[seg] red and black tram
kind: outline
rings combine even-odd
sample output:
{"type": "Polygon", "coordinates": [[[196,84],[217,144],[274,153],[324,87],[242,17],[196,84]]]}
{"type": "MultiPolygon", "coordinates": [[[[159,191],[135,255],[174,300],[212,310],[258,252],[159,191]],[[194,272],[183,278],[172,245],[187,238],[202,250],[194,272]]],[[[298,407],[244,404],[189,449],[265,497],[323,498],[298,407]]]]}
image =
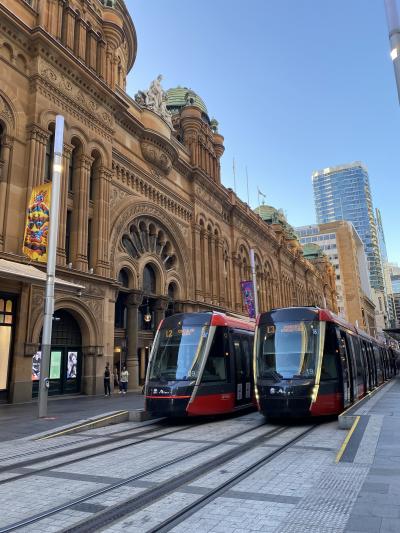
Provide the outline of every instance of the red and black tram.
{"type": "Polygon", "coordinates": [[[201,312],[177,314],[164,319],[159,326],[150,356],[145,385],[145,403],[147,411],[156,416],[184,416],[211,415],[227,413],[246,407],[255,406],[253,372],[253,346],[255,323],[248,319],[231,316],[216,312],[201,312]]]}
{"type": "Polygon", "coordinates": [[[260,412],[269,418],[284,417],[334,415],[340,414],[343,410],[391,377],[396,373],[396,358],[398,354],[392,349],[327,310],[313,307],[295,307],[278,309],[260,315],[257,321],[254,349],[255,375],[255,392],[260,412]]]}

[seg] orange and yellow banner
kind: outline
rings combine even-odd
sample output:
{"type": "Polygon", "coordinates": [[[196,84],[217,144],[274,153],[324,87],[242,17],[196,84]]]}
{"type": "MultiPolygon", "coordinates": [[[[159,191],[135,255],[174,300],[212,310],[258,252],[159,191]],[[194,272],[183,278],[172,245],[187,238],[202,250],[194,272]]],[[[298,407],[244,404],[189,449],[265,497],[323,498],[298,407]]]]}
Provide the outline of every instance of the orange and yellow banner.
{"type": "Polygon", "coordinates": [[[51,192],[51,183],[47,183],[33,188],[27,211],[26,223],[25,228],[23,247],[23,253],[32,260],[44,263],[47,263],[47,254],[49,227],[51,192]]]}

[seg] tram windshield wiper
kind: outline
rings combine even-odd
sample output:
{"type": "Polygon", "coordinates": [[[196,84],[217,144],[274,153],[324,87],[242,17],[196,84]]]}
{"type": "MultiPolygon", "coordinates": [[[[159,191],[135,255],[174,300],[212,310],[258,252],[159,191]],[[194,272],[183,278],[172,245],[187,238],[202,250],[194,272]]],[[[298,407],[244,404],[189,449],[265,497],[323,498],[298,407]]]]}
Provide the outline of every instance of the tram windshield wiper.
{"type": "Polygon", "coordinates": [[[281,381],[283,378],[283,376],[275,370],[269,370],[264,373],[264,377],[271,377],[277,382],[281,381]]]}

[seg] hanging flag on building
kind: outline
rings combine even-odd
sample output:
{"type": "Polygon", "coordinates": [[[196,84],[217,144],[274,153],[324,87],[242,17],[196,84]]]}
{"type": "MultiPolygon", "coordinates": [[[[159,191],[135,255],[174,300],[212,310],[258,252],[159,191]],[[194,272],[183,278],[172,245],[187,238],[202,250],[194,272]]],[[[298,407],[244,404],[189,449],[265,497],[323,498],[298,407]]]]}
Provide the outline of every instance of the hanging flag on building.
{"type": "Polygon", "coordinates": [[[256,318],[255,305],[254,290],[253,281],[241,281],[241,288],[244,301],[246,307],[248,312],[249,318],[256,318]]]}
{"type": "Polygon", "coordinates": [[[23,245],[23,253],[32,260],[44,263],[47,263],[47,255],[50,211],[51,191],[51,183],[47,183],[33,188],[28,206],[23,245]]]}

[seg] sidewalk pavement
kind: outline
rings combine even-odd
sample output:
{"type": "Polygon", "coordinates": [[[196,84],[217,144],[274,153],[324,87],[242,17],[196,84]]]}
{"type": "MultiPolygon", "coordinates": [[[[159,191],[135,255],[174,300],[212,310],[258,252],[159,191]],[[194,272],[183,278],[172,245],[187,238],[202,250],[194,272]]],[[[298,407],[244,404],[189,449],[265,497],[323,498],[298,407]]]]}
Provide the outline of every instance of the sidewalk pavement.
{"type": "Polygon", "coordinates": [[[0,404],[0,442],[26,437],[49,430],[54,430],[60,427],[107,413],[115,411],[141,409],[144,405],[144,396],[139,393],[128,393],[126,395],[114,394],[110,397],[77,395],[75,396],[49,397],[48,406],[48,418],[39,420],[37,400],[22,404],[0,404]]]}
{"type": "Polygon", "coordinates": [[[368,469],[356,501],[352,509],[345,531],[349,533],[400,533],[400,378],[396,377],[379,395],[368,402],[355,413],[362,416],[359,425],[364,425],[365,429],[352,462],[368,469]]]}

